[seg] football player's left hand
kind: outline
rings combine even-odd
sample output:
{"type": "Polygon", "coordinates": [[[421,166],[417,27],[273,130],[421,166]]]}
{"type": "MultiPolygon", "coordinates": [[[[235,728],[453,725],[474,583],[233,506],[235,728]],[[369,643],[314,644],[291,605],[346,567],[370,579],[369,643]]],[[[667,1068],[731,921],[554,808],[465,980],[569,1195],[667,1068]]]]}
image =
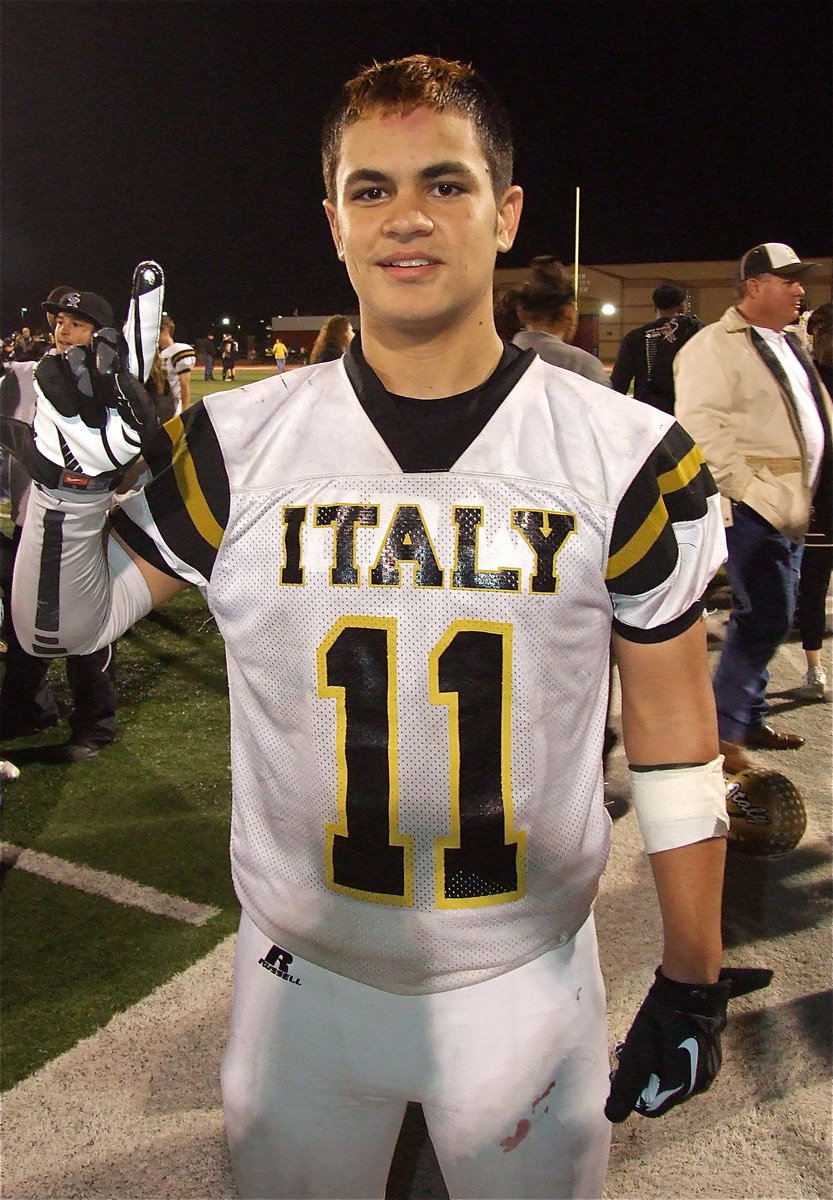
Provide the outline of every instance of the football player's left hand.
{"type": "Polygon", "coordinates": [[[622,1122],[633,1110],[647,1117],[658,1117],[696,1094],[709,1089],[722,1063],[720,1035],[726,1024],[728,999],[768,986],[774,972],[761,968],[723,968],[717,983],[710,985],[690,985],[667,979],[657,967],[656,977],[623,1044],[617,1047],[618,1065],[611,1075],[610,1095],[605,1106],[605,1114],[611,1122],[622,1122]]]}

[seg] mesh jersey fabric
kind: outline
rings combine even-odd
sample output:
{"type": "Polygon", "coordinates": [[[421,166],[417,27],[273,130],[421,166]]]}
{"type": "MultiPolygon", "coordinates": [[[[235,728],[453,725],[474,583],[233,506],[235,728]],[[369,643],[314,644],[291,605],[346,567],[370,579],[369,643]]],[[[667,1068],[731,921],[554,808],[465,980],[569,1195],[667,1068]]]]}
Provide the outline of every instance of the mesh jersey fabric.
{"type": "Polygon", "coordinates": [[[664,640],[698,619],[703,592],[726,552],[714,485],[689,437],[665,415],[533,359],[505,373],[504,397],[449,470],[403,470],[358,397],[369,368],[356,356],[241,388],[232,407],[211,397],[165,427],[150,462],[156,477],[114,518],[119,534],[145,558],[201,587],[226,643],[231,707],[233,789],[232,870],[241,904],[258,927],[277,944],[341,974],[392,992],[417,993],[457,987],[495,976],[571,939],[589,914],[608,852],[610,823],[603,805],[601,768],[611,625],[637,640],[664,640]]]}

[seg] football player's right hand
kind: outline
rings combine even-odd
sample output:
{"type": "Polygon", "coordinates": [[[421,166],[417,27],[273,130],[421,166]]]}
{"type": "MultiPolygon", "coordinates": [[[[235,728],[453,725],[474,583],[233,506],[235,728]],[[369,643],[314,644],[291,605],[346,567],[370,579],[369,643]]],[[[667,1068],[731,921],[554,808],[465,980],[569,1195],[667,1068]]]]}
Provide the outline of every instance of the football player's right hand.
{"type": "MultiPolygon", "coordinates": [[[[141,382],[127,370],[127,345],[123,335],[114,329],[101,329],[95,334],[90,347],[74,347],[62,355],[48,355],[40,361],[33,375],[37,404],[33,425],[7,417],[11,405],[4,401],[3,446],[17,458],[35,481],[50,488],[90,494],[114,491],[127,466],[134,461],[159,427],[155,406],[141,382]]],[[[3,380],[3,387],[14,387],[13,376],[3,380]]]]}

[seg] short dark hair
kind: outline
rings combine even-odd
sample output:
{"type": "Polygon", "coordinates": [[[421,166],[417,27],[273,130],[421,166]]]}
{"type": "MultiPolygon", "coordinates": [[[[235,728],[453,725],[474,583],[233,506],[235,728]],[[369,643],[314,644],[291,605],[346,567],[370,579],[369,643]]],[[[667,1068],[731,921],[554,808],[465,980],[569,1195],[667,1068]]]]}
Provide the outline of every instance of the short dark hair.
{"type": "Polygon", "coordinates": [[[658,286],[654,291],[652,295],[652,299],[655,307],[660,310],[678,307],[686,300],[687,293],[685,289],[676,285],[667,283],[658,286]]]}
{"type": "Polygon", "coordinates": [[[492,180],[495,197],[499,198],[512,182],[513,164],[513,142],[510,120],[503,102],[491,86],[468,64],[425,55],[412,55],[365,68],[345,83],[326,115],[322,133],[322,164],[325,188],[329,201],[335,201],[335,179],[344,129],[376,111],[406,116],[418,108],[426,107],[439,112],[448,111],[469,117],[475,125],[492,180]]]}

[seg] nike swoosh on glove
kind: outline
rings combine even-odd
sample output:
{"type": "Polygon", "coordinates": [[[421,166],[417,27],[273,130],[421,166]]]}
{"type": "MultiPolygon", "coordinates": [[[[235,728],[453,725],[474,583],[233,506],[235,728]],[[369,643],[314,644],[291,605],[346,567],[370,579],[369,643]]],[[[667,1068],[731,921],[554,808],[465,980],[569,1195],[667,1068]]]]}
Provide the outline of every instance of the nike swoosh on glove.
{"type": "MultiPolygon", "coordinates": [[[[126,470],[159,428],[155,407],[142,384],[126,370],[127,346],[123,335],[114,329],[100,329],[94,336],[90,347],[74,347],[64,354],[44,356],[33,373],[37,404],[32,426],[4,415],[2,423],[2,445],[19,460],[34,480],[47,487],[81,493],[113,491],[126,470]]],[[[14,410],[14,396],[3,399],[3,414],[14,410]]],[[[1,387],[14,389],[17,381],[7,375],[1,387]]]]}
{"type": "Polygon", "coordinates": [[[604,1113],[611,1122],[622,1122],[633,1110],[647,1117],[658,1117],[696,1094],[709,1089],[722,1064],[720,1034],[726,1025],[728,1000],[769,985],[774,972],[763,968],[723,968],[717,983],[710,985],[690,985],[667,979],[657,967],[656,977],[623,1044],[617,1046],[618,1066],[611,1074],[611,1087],[604,1113]]]}

